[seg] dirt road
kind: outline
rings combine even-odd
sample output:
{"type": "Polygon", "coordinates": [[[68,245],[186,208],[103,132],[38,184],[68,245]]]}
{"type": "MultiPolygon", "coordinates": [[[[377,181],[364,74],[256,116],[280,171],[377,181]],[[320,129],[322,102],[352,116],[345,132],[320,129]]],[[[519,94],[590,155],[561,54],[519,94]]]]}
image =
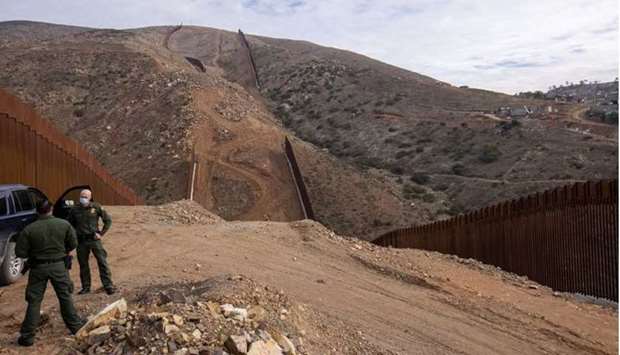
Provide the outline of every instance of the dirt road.
{"type": "MultiPolygon", "coordinates": [[[[364,242],[343,239],[316,223],[308,221],[288,223],[262,222],[215,222],[211,224],[173,225],[162,222],[153,212],[155,207],[113,207],[109,209],[115,225],[105,239],[114,279],[125,296],[140,287],[152,284],[188,280],[198,280],[227,273],[242,274],[281,290],[297,303],[322,315],[321,322],[308,322],[304,325],[310,354],[348,353],[332,344],[342,344],[347,338],[338,332],[320,331],[331,325],[356,333],[374,346],[367,353],[405,354],[540,354],[544,353],[573,354],[609,354],[618,352],[618,313],[612,309],[578,301],[569,296],[555,295],[548,289],[491,267],[419,250],[398,250],[379,248],[364,242]]],[[[23,279],[17,284],[0,289],[0,347],[9,353],[17,351],[14,342],[24,310],[23,292],[25,283],[23,279]]],[[[48,353],[60,345],[66,333],[57,316],[38,338],[37,347],[29,353],[48,353]]],[[[81,310],[92,310],[92,306],[118,298],[97,294],[75,297],[81,310]]],[[[57,305],[52,292],[48,291],[43,309],[55,315],[57,305]]],[[[73,269],[72,275],[78,287],[77,270],[73,269]]]]}

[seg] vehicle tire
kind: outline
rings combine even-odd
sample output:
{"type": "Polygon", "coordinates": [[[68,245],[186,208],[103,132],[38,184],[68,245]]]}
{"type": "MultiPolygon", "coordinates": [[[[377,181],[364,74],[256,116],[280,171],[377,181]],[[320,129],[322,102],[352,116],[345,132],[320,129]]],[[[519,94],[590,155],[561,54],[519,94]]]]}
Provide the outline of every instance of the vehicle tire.
{"type": "Polygon", "coordinates": [[[15,254],[15,250],[16,242],[9,242],[7,246],[5,255],[3,263],[0,266],[0,285],[7,285],[13,283],[18,280],[21,275],[22,270],[24,265],[24,259],[18,258],[15,254]]]}

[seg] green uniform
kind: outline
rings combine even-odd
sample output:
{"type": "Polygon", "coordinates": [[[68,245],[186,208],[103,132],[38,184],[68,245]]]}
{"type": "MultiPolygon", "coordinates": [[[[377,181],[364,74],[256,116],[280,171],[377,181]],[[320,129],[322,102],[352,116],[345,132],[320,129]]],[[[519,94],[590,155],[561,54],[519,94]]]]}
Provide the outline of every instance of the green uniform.
{"type": "Polygon", "coordinates": [[[95,257],[98,265],[101,280],[102,284],[105,289],[110,289],[114,287],[111,278],[111,272],[106,260],[107,254],[100,240],[95,239],[96,232],[103,236],[109,229],[112,222],[110,217],[104,209],[98,203],[92,202],[86,207],[80,205],[72,208],[68,216],[68,220],[75,229],[77,234],[78,241],[77,252],[77,256],[80,268],[80,274],[81,284],[83,289],[90,289],[91,283],[91,277],[88,259],[91,251],[95,257]],[[99,218],[103,221],[103,229],[98,233],[99,218]]]}
{"type": "Polygon", "coordinates": [[[48,281],[50,281],[58,298],[62,317],[67,327],[72,333],[76,333],[84,323],[75,310],[71,295],[73,286],[63,259],[68,253],[76,248],[77,244],[75,231],[67,221],[49,216],[41,216],[38,220],[27,226],[21,233],[17,241],[15,252],[18,257],[27,258],[31,268],[29,272],[28,283],[26,289],[26,299],[28,305],[25,317],[20,330],[22,337],[28,340],[33,340],[35,332],[40,320],[40,308],[47,286],[48,281]]]}

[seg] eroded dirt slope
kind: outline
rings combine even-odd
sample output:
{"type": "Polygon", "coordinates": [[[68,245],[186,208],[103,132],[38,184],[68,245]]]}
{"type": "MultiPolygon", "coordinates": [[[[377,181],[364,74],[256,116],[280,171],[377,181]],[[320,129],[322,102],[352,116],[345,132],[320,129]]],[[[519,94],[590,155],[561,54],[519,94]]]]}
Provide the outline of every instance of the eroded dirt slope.
{"type": "MultiPolygon", "coordinates": [[[[121,295],[109,298],[100,292],[85,296],[75,296],[81,312],[92,313],[102,305],[123,296],[131,300],[146,287],[175,283],[198,282],[230,274],[240,274],[285,296],[297,316],[292,333],[301,336],[306,354],[378,353],[391,354],[499,354],[527,354],[550,353],[573,354],[612,354],[618,351],[618,319],[614,309],[578,301],[574,297],[557,293],[524,279],[475,262],[417,250],[396,250],[379,248],[367,243],[340,237],[317,223],[306,221],[287,223],[263,222],[223,222],[205,212],[199,213],[186,204],[180,208],[171,205],[163,207],[114,207],[108,208],[116,223],[104,241],[108,250],[114,278],[121,290],[121,295]]],[[[23,293],[25,282],[23,278],[18,283],[0,290],[0,347],[10,354],[18,351],[14,343],[24,309],[23,293]]],[[[71,344],[57,314],[52,292],[48,292],[43,309],[53,316],[41,331],[35,348],[25,353],[45,353],[71,344]]],[[[243,299],[243,295],[231,293],[225,297],[243,299]]],[[[79,287],[77,269],[71,274],[79,287]]],[[[95,290],[100,285],[95,277],[95,290]]],[[[130,309],[139,305],[130,303],[130,309]]]]}

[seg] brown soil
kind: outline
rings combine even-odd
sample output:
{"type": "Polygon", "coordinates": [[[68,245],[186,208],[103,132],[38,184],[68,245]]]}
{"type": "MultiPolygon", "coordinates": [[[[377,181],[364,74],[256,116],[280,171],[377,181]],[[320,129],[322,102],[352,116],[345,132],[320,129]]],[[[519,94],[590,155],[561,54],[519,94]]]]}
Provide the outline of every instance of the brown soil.
{"type": "Polygon", "coordinates": [[[284,133],[269,118],[254,99],[240,88],[233,85],[226,90],[219,88],[196,90],[193,95],[195,110],[204,118],[193,128],[194,149],[199,165],[195,199],[208,209],[227,219],[291,221],[303,218],[296,192],[283,152],[282,143],[284,139],[284,133]],[[217,136],[224,131],[225,137],[217,136]]]}
{"type": "MultiPolygon", "coordinates": [[[[124,296],[131,297],[137,290],[151,285],[202,280],[224,274],[242,274],[282,292],[294,303],[303,307],[298,324],[304,329],[307,354],[361,353],[432,354],[527,354],[550,353],[573,354],[610,354],[618,352],[618,318],[616,310],[580,301],[569,295],[553,294],[551,290],[524,279],[475,262],[417,250],[399,250],[379,248],[365,242],[348,240],[338,236],[316,223],[308,221],[289,223],[261,222],[218,222],[209,218],[193,224],[174,224],[161,221],[162,207],[109,207],[115,223],[104,243],[108,251],[114,279],[124,296]]],[[[44,326],[34,348],[28,350],[18,349],[14,343],[25,306],[23,298],[25,278],[0,291],[0,353],[50,353],[64,345],[67,333],[60,321],[52,291],[48,291],[43,308],[52,319],[44,326]]],[[[93,313],[102,305],[121,296],[108,297],[99,292],[74,298],[83,313],[93,313]]],[[[77,268],[72,271],[72,276],[79,287],[77,268]]]]}

